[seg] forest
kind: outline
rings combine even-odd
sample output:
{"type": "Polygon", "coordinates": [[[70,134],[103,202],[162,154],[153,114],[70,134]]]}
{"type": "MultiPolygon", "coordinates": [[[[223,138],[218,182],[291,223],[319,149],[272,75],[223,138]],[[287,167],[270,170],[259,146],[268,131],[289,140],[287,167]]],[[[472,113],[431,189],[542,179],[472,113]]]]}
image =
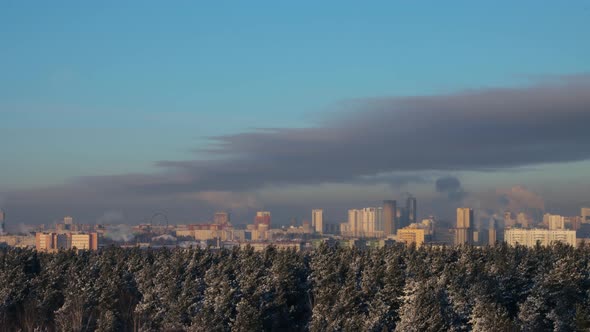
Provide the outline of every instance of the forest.
{"type": "Polygon", "coordinates": [[[323,245],[311,252],[298,252],[270,247],[261,253],[249,248],[226,250],[204,249],[125,249],[110,247],[94,252],[68,250],[52,254],[39,253],[31,249],[0,249],[0,326],[2,331],[547,331],[590,331],[590,248],[583,245],[577,248],[561,245],[534,248],[512,247],[500,244],[493,247],[406,247],[398,245],[366,250],[323,245]]]}

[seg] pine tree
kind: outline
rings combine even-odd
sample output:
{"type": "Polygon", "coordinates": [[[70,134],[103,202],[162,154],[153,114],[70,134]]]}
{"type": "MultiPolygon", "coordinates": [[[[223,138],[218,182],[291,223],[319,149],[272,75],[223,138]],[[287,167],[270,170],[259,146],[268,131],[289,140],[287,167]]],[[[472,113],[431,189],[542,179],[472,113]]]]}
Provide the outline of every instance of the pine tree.
{"type": "Polygon", "coordinates": [[[455,321],[448,299],[443,287],[437,283],[435,279],[429,279],[420,282],[410,281],[406,286],[404,291],[403,304],[400,310],[400,320],[396,327],[396,331],[406,331],[410,332],[427,331],[453,331],[457,328],[451,323],[455,321]]]}
{"type": "Polygon", "coordinates": [[[211,267],[205,274],[205,280],[206,288],[201,308],[192,321],[191,330],[196,331],[230,331],[236,316],[236,306],[239,301],[239,291],[235,276],[234,264],[235,256],[230,256],[222,250],[217,258],[218,262],[211,267]]]}
{"type": "Polygon", "coordinates": [[[471,324],[473,332],[502,331],[516,331],[516,327],[510,318],[507,311],[496,303],[490,301],[483,298],[477,298],[472,311],[469,323],[471,324]]]}

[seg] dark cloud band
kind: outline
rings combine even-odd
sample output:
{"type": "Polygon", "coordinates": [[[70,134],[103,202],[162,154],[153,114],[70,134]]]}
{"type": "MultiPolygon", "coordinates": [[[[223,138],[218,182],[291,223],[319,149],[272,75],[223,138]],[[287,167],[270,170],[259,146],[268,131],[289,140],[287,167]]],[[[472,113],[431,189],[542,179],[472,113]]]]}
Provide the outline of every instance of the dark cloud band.
{"type": "Polygon", "coordinates": [[[319,126],[308,128],[268,130],[216,137],[209,150],[216,158],[212,160],[180,161],[161,161],[159,165],[182,175],[178,182],[165,177],[144,186],[148,190],[191,191],[208,190],[248,190],[270,185],[350,182],[388,172],[443,171],[454,170],[489,170],[552,162],[566,162],[590,159],[590,132],[587,128],[590,121],[590,79],[577,78],[557,84],[508,89],[491,89],[448,95],[405,98],[385,98],[357,101],[353,103],[355,112],[325,120],[319,126]]]}

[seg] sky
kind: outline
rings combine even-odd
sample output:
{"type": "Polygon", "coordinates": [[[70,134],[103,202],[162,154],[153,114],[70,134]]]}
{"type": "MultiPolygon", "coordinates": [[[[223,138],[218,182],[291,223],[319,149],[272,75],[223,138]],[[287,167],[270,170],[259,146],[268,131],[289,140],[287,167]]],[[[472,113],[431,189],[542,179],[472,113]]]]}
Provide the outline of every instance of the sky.
{"type": "Polygon", "coordinates": [[[95,222],[116,214],[122,222],[137,223],[162,210],[174,223],[208,221],[215,210],[230,210],[239,222],[249,222],[255,210],[270,209],[277,223],[286,223],[292,217],[309,220],[312,208],[325,207],[332,222],[343,221],[347,208],[377,205],[384,199],[402,199],[411,193],[418,198],[420,217],[432,214],[449,219],[455,206],[476,205],[484,216],[500,212],[506,195],[521,203],[515,209],[541,208],[552,213],[577,214],[581,206],[590,205],[590,108],[590,3],[582,1],[540,3],[536,1],[477,3],[472,1],[436,2],[395,2],[301,1],[290,3],[270,2],[210,2],[104,1],[93,3],[58,1],[35,3],[9,0],[0,2],[0,204],[14,222],[49,223],[70,214],[81,222],[95,222]]]}

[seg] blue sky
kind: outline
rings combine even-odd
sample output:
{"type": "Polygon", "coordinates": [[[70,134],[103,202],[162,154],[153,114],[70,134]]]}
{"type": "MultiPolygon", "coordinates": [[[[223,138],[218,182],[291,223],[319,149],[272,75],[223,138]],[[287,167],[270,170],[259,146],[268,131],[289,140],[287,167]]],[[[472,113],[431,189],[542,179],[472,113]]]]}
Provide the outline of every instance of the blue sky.
{"type": "Polygon", "coordinates": [[[520,1],[470,2],[395,2],[301,1],[289,3],[269,2],[212,2],[180,1],[170,4],[159,1],[103,1],[99,2],[59,1],[41,2],[3,1],[0,5],[0,146],[3,156],[0,166],[0,185],[11,190],[61,184],[74,177],[157,171],[154,162],[161,160],[183,160],[201,157],[192,150],[207,145],[206,137],[239,133],[257,128],[313,126],[331,112],[340,112],[340,103],[361,98],[443,94],[472,89],[521,86],[565,75],[590,73],[590,19],[590,4],[585,1],[552,2],[520,1]]]}

